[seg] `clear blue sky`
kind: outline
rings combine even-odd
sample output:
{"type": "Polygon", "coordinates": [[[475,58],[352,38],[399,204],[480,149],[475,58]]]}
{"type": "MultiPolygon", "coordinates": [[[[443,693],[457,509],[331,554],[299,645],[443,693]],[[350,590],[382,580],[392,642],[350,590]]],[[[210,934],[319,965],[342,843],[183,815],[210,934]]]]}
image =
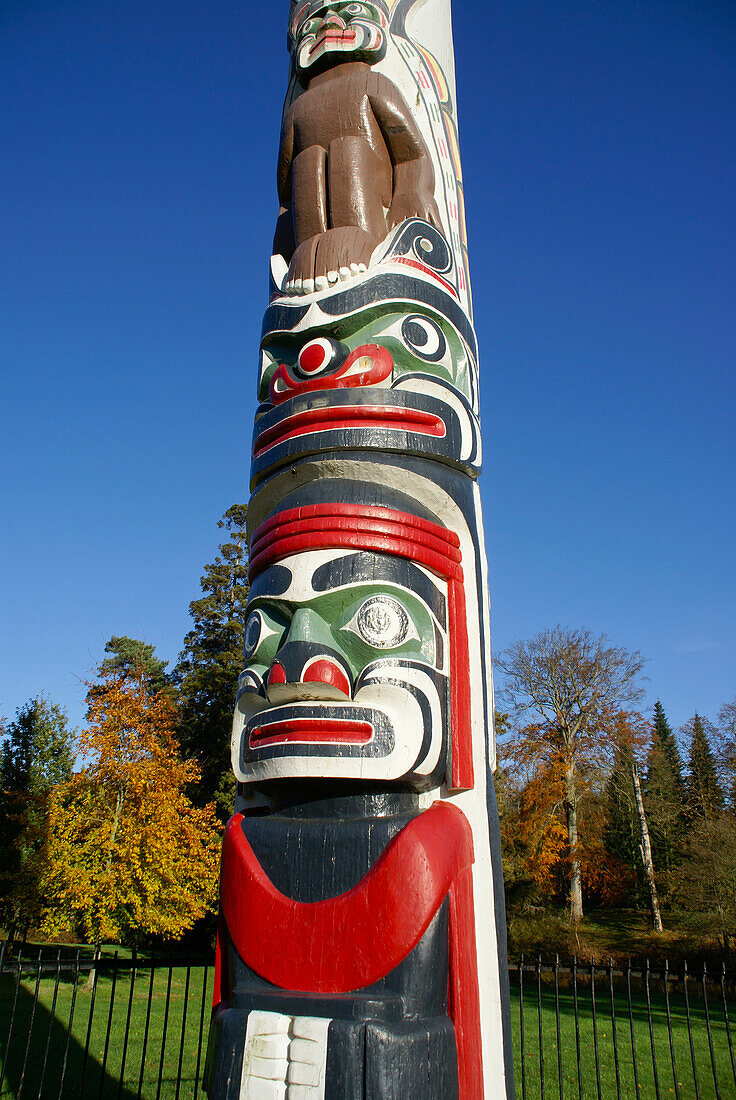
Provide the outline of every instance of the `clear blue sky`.
{"type": "MultiPolygon", "coordinates": [[[[455,9],[460,123],[482,376],[486,465],[482,481],[492,582],[494,649],[557,624],[587,627],[649,657],[649,702],[660,696],[674,726],[696,710],[712,717],[736,692],[736,521],[734,508],[736,392],[736,4],[727,0],[462,0],[455,9]]],[[[82,721],[83,683],[113,632],[145,638],[173,660],[189,625],[188,605],[218,544],[217,519],[231,503],[246,500],[258,341],[276,200],[273,178],[285,75],[287,0],[80,0],[3,0],[0,4],[0,452],[0,714],[6,715],[42,689],[82,721]]]]}

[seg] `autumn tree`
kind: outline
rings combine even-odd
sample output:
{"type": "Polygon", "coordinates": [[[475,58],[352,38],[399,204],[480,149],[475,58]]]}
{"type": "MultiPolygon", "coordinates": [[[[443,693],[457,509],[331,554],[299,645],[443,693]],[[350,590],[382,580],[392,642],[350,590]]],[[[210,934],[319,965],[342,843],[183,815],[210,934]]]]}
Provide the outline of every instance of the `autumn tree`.
{"type": "Polygon", "coordinates": [[[237,680],[243,665],[243,631],[248,589],[248,553],[246,527],[246,505],[232,505],[217,524],[226,535],[213,562],[206,565],[201,581],[202,597],[189,604],[194,627],[186,636],[173,676],[178,687],[181,713],[179,738],[184,754],[198,760],[202,775],[192,796],[199,806],[215,799],[220,818],[225,821],[232,812],[234,781],[230,761],[230,741],[237,680]]]}
{"type": "Polygon", "coordinates": [[[15,719],[5,729],[0,750],[0,915],[12,938],[16,927],[26,928],[39,919],[41,905],[40,884],[43,873],[43,851],[47,828],[48,799],[52,788],[70,778],[73,764],[72,745],[73,733],[69,730],[66,712],[41,693],[17,710],[15,719]]]}
{"type": "Polygon", "coordinates": [[[725,801],[708,735],[714,736],[715,732],[711,724],[701,718],[696,712],[683,731],[689,736],[689,749],[688,772],[686,787],[687,807],[690,822],[713,821],[723,813],[725,806],[725,801]]]}
{"type": "Polygon", "coordinates": [[[509,710],[511,731],[507,747],[509,758],[519,767],[528,769],[550,788],[557,785],[564,814],[566,855],[569,871],[570,918],[574,924],[583,918],[582,867],[579,829],[581,801],[586,797],[594,772],[610,767],[615,750],[615,715],[643,694],[639,683],[644,663],[641,654],[610,645],[605,636],[596,639],[589,630],[566,630],[559,626],[528,640],[515,642],[496,659],[496,666],[503,674],[502,704],[509,710]]]}
{"type": "Polygon", "coordinates": [[[154,691],[144,669],[122,675],[104,664],[98,682],[90,689],[88,724],[79,737],[77,747],[85,766],[65,783],[55,788],[50,801],[47,850],[48,870],[44,884],[47,899],[42,928],[51,935],[72,927],[96,945],[106,938],[131,943],[151,935],[177,938],[214,907],[216,894],[219,838],[213,807],[195,808],[183,792],[199,778],[196,763],[179,759],[175,734],[177,710],[166,690],[154,691]]]}

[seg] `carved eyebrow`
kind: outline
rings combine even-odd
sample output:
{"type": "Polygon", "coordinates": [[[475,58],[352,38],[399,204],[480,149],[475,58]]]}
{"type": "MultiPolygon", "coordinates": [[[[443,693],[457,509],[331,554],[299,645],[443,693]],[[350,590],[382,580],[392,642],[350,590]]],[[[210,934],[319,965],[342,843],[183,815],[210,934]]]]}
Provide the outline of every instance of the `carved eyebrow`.
{"type": "Polygon", "coordinates": [[[431,610],[443,629],[447,628],[445,596],[433,582],[414,564],[399,558],[390,558],[376,554],[364,552],[347,555],[319,566],[312,576],[312,587],[315,592],[325,592],[338,587],[367,582],[387,583],[396,584],[419,596],[431,610]]]}
{"type": "Polygon", "coordinates": [[[277,564],[270,567],[258,576],[251,582],[249,590],[249,601],[255,597],[270,597],[274,598],[283,595],[288,591],[293,579],[291,569],[277,564]]]}

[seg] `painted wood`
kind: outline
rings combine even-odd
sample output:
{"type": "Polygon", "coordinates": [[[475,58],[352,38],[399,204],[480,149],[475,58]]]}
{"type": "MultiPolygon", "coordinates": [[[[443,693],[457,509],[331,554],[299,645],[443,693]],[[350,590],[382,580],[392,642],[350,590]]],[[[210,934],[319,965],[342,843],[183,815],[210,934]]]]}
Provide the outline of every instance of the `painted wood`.
{"type": "Polygon", "coordinates": [[[263,323],[249,505],[250,591],[231,745],[239,796],[224,842],[215,998],[207,1086],[212,1100],[266,1097],[383,1100],[400,1094],[437,1100],[508,1100],[514,1096],[500,847],[490,771],[495,762],[487,568],[477,478],[481,469],[477,344],[473,325],[458,145],[449,0],[296,0],[289,13],[290,73],[277,166],[279,211],[271,263],[271,292],[263,323]]]}

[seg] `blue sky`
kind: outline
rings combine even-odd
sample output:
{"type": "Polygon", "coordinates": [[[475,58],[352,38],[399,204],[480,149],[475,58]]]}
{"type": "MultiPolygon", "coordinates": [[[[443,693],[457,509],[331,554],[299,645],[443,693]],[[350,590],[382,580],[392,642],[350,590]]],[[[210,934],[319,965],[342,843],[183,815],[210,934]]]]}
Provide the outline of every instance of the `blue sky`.
{"type": "MultiPolygon", "coordinates": [[[[712,717],[736,692],[736,521],[734,508],[736,393],[736,5],[726,0],[467,0],[454,6],[459,109],[482,382],[485,467],[482,483],[492,581],[494,649],[553,625],[585,626],[649,657],[649,703],[660,697],[674,726],[698,711],[712,717]]],[[[0,714],[6,716],[42,689],[82,721],[84,682],[113,632],[145,638],[173,660],[189,625],[188,605],[218,544],[217,519],[232,502],[246,500],[257,350],[276,200],[274,180],[281,102],[286,83],[286,2],[240,0],[5,0],[0,5],[0,454],[0,714]]]]}

